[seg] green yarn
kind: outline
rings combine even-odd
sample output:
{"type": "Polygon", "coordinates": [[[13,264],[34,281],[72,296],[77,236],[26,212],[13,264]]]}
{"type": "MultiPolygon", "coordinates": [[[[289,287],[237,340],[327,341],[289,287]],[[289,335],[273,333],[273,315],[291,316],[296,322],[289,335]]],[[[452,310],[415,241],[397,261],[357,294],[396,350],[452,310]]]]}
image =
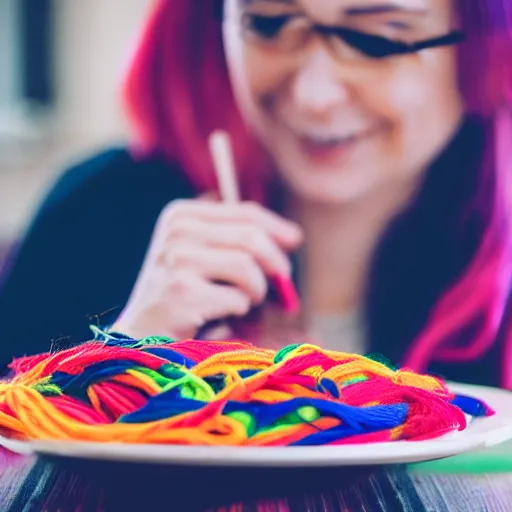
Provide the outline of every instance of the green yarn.
{"type": "Polygon", "coordinates": [[[286,415],[279,419],[272,425],[265,428],[261,428],[258,432],[265,433],[276,432],[287,429],[291,426],[300,424],[311,423],[321,417],[320,416],[316,408],[309,406],[299,407],[297,411],[286,415]]]}
{"type": "Polygon", "coordinates": [[[245,428],[247,432],[248,437],[251,437],[256,431],[256,422],[255,418],[246,412],[240,411],[235,411],[226,415],[240,422],[245,428]]]}
{"type": "Polygon", "coordinates": [[[363,382],[368,380],[368,377],[364,375],[360,375],[360,376],[355,377],[343,383],[343,387],[360,382],[363,382]]]}
{"type": "Polygon", "coordinates": [[[138,346],[137,344],[134,348],[149,346],[156,346],[174,343],[176,341],[169,338],[164,337],[160,336],[150,336],[140,340],[138,346]]]}
{"type": "MultiPolygon", "coordinates": [[[[287,427],[291,425],[295,425],[307,423],[311,423],[320,417],[318,413],[317,409],[311,406],[303,406],[296,411],[286,415],[280,418],[275,422],[274,426],[276,427],[281,427],[282,426],[287,427]]],[[[274,427],[271,427],[268,431],[273,430],[274,427]]]]}
{"type": "MultiPolygon", "coordinates": [[[[175,340],[166,337],[158,336],[150,336],[137,340],[133,339],[131,343],[127,342],[132,338],[122,333],[114,333],[118,335],[122,334],[126,339],[122,341],[125,348],[138,349],[150,346],[156,346],[174,343],[175,340]]],[[[108,328],[104,329],[94,325],[90,325],[89,327],[94,334],[94,340],[113,341],[118,340],[118,336],[112,335],[108,330],[108,328]]]]}
{"type": "Polygon", "coordinates": [[[300,407],[297,411],[298,416],[306,422],[312,422],[318,419],[320,416],[317,409],[311,406],[303,406],[305,407],[300,407]]]}
{"type": "MultiPolygon", "coordinates": [[[[142,367],[136,367],[131,371],[136,371],[149,377],[162,389],[171,382],[174,382],[176,379],[169,378],[155,371],[148,368],[142,367]]],[[[182,374],[180,377],[184,376],[182,374]]]]}
{"type": "Polygon", "coordinates": [[[127,344],[124,347],[134,349],[139,349],[152,346],[156,346],[168,344],[175,342],[168,338],[154,336],[150,336],[139,340],[134,340],[133,343],[127,344]]]}
{"type": "Polygon", "coordinates": [[[51,379],[45,379],[45,381],[35,385],[33,389],[45,396],[59,396],[63,394],[63,392],[60,387],[47,381],[51,379]]]}
{"type": "Polygon", "coordinates": [[[215,396],[214,390],[202,379],[190,373],[186,373],[184,376],[174,381],[170,382],[163,388],[163,392],[171,390],[179,386],[181,396],[185,398],[194,398],[192,399],[208,402],[214,400],[215,396]]]}
{"type": "Polygon", "coordinates": [[[195,393],[196,389],[187,385],[183,385],[180,390],[180,394],[182,398],[189,399],[194,399],[195,397],[195,393]]]}
{"type": "Polygon", "coordinates": [[[286,430],[289,428],[289,424],[286,423],[282,424],[277,422],[276,424],[267,427],[261,428],[260,428],[258,433],[264,434],[265,433],[276,432],[284,430],[286,430]]]}
{"type": "Polygon", "coordinates": [[[159,374],[173,381],[182,378],[186,373],[180,367],[173,363],[166,363],[161,365],[159,369],[159,374]]]}
{"type": "Polygon", "coordinates": [[[169,391],[178,387],[180,388],[180,395],[184,398],[194,399],[204,401],[209,401],[214,398],[215,392],[210,385],[200,378],[189,372],[179,370],[172,364],[164,364],[160,367],[158,372],[147,368],[136,367],[132,370],[148,376],[154,382],[161,388],[162,392],[169,391]]]}
{"type": "Polygon", "coordinates": [[[281,362],[285,359],[287,355],[302,345],[300,344],[293,344],[282,348],[275,356],[273,361],[276,365],[277,364],[281,362]]]}
{"type": "Polygon", "coordinates": [[[364,354],[366,358],[382,364],[387,367],[394,371],[396,371],[400,368],[398,366],[393,364],[390,360],[381,354],[375,353],[364,354]]]}

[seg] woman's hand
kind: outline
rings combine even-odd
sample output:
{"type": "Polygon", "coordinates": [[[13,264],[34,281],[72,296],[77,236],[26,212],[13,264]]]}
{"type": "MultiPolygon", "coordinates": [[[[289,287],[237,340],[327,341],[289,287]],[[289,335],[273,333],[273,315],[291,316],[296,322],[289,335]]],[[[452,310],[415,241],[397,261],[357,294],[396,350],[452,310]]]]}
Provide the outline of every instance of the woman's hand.
{"type": "Polygon", "coordinates": [[[188,201],[175,201],[163,210],[156,225],[146,257],[127,305],[112,329],[138,339],[153,334],[177,339],[191,338],[208,322],[232,316],[245,316],[253,306],[259,305],[266,298],[268,277],[276,275],[288,276],[292,270],[286,252],[297,248],[303,239],[299,226],[254,203],[225,204],[197,199],[188,201]]]}

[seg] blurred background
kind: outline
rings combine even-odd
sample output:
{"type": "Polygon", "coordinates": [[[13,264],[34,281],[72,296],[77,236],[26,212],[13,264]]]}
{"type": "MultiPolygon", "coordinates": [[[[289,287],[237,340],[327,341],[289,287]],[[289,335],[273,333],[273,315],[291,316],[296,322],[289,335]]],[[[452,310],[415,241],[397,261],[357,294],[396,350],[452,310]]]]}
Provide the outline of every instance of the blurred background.
{"type": "Polygon", "coordinates": [[[89,154],[110,145],[122,144],[126,137],[126,125],[119,105],[118,94],[120,76],[151,0],[0,0],[0,267],[9,247],[19,236],[50,185],[67,166],[89,154]]]}

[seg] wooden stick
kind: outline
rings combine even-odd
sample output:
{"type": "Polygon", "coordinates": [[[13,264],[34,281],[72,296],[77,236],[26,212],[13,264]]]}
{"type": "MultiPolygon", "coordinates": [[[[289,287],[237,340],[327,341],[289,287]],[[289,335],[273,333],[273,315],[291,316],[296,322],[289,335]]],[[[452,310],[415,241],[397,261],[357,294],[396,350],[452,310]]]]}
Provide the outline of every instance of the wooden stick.
{"type": "Polygon", "coordinates": [[[225,131],[219,130],[213,133],[209,139],[209,143],[210,153],[212,158],[222,201],[228,203],[236,203],[240,201],[240,196],[233,155],[231,143],[229,135],[225,131]]]}

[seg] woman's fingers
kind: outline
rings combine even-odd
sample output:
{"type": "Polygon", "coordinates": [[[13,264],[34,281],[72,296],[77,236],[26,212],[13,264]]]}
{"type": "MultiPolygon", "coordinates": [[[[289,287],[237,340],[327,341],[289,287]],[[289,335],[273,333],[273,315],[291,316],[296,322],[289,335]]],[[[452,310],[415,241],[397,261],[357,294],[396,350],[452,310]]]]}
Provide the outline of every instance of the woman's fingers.
{"type": "Polygon", "coordinates": [[[116,324],[122,332],[137,337],[156,334],[179,338],[193,337],[207,322],[233,316],[245,316],[253,306],[261,303],[267,295],[267,278],[276,275],[290,275],[290,263],[285,252],[298,247],[302,240],[302,233],[297,225],[258,205],[250,203],[221,204],[214,198],[204,197],[197,200],[173,202],[161,213],[143,265],[124,311],[116,324]]]}
{"type": "Polygon", "coordinates": [[[282,247],[286,249],[295,249],[302,241],[302,231],[297,224],[255,203],[228,204],[206,201],[179,201],[170,204],[168,208],[164,213],[164,222],[169,226],[178,225],[184,219],[190,219],[194,218],[214,223],[236,222],[250,224],[261,228],[282,247]]]}
{"type": "Polygon", "coordinates": [[[174,229],[169,229],[169,242],[172,246],[175,241],[179,239],[198,245],[203,245],[209,248],[231,249],[245,252],[255,260],[267,276],[276,275],[288,276],[291,272],[291,266],[288,256],[264,230],[254,225],[237,222],[213,223],[197,219],[187,219],[174,229]]]}
{"type": "Polygon", "coordinates": [[[182,272],[195,275],[213,283],[225,283],[233,286],[247,295],[253,304],[260,304],[265,298],[267,291],[267,280],[262,269],[248,252],[234,249],[221,249],[213,247],[207,247],[200,245],[182,244],[169,253],[168,260],[169,271],[175,273],[182,272]]]}
{"type": "Polygon", "coordinates": [[[244,293],[235,287],[211,283],[207,282],[203,282],[200,292],[200,300],[202,301],[203,321],[203,325],[208,322],[219,319],[231,317],[231,316],[242,317],[246,315],[250,310],[252,305],[249,296],[244,293]]]}

